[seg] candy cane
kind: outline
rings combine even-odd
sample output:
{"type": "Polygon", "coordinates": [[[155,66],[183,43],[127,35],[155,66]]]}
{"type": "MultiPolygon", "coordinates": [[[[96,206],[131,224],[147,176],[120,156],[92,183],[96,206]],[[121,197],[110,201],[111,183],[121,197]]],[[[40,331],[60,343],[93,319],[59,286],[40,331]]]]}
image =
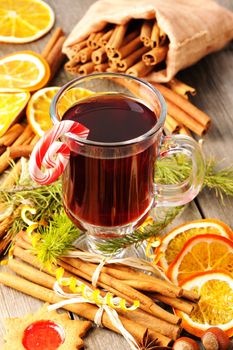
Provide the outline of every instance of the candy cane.
{"type": "Polygon", "coordinates": [[[75,135],[85,139],[87,138],[89,131],[86,127],[79,123],[69,120],[65,120],[67,121],[62,121],[57,124],[42,137],[38,142],[34,148],[30,158],[29,165],[29,172],[32,179],[36,182],[40,184],[49,184],[55,181],[63,172],[69,161],[70,154],[70,150],[68,146],[63,142],[57,141],[60,137],[69,132],[75,135]],[[41,169],[43,165],[45,169],[44,173],[41,169]]]}

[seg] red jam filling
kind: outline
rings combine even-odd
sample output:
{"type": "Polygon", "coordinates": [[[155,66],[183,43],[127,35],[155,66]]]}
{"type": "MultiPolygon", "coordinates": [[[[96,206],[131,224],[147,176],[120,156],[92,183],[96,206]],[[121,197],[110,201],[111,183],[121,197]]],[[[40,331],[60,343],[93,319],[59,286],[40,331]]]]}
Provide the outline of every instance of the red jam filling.
{"type": "Polygon", "coordinates": [[[51,321],[46,321],[42,320],[33,323],[26,328],[23,335],[22,344],[26,350],[57,350],[62,343],[64,342],[65,336],[63,328],[57,324],[51,321]]]}

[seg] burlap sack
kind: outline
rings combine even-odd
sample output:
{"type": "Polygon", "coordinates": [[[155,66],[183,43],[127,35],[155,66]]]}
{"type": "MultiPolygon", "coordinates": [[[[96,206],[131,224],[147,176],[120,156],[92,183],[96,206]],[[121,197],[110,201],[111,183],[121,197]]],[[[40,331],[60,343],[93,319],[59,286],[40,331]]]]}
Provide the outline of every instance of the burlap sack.
{"type": "Polygon", "coordinates": [[[173,78],[178,71],[187,67],[195,63],[206,55],[222,48],[233,38],[233,13],[222,7],[211,0],[99,0],[92,5],[81,20],[75,27],[67,39],[63,47],[64,53],[68,52],[67,47],[84,39],[92,32],[99,31],[105,26],[107,22],[118,24],[124,24],[133,18],[138,19],[140,18],[149,19],[156,17],[159,27],[168,35],[170,42],[166,62],[166,69],[158,72],[153,72],[147,77],[151,80],[159,82],[166,82],[173,78]]]}

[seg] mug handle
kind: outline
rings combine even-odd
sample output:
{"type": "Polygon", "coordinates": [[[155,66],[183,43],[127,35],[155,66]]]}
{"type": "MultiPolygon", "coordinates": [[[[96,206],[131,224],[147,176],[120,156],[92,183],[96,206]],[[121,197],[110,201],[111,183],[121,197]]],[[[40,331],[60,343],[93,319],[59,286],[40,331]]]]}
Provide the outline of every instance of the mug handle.
{"type": "Polygon", "coordinates": [[[164,137],[162,143],[163,151],[159,153],[159,158],[163,158],[169,156],[177,154],[183,154],[187,157],[192,160],[192,170],[190,176],[186,180],[179,184],[171,184],[167,185],[161,184],[154,184],[156,207],[161,207],[180,206],[186,204],[192,200],[196,197],[200,190],[202,186],[204,181],[205,171],[205,164],[204,157],[199,145],[195,140],[188,136],[184,135],[170,135],[164,137]]]}

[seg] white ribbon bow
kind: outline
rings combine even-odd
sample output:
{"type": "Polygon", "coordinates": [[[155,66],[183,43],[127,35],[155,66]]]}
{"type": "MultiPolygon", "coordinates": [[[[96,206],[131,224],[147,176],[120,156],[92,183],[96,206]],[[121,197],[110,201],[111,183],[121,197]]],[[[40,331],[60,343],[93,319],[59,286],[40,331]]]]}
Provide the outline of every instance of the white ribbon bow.
{"type": "MultiPolygon", "coordinates": [[[[98,305],[93,301],[86,299],[79,294],[69,293],[65,293],[60,286],[58,281],[55,283],[53,288],[57,295],[63,298],[67,298],[67,300],[62,301],[52,305],[48,306],[49,311],[55,310],[69,304],[78,303],[89,303],[97,305],[99,308],[95,315],[94,322],[98,325],[96,326],[101,326],[101,321],[104,310],[106,312],[114,327],[118,329],[128,343],[132,350],[141,350],[137,343],[133,337],[124,327],[120,320],[118,315],[116,311],[107,305],[98,305]]],[[[116,297],[112,299],[112,302],[118,303],[120,298],[116,297]]],[[[94,292],[86,285],[87,290],[91,293],[94,292]]],[[[104,298],[100,297],[102,302],[104,303],[104,298]]],[[[66,277],[61,280],[68,280],[66,277]]]]}

